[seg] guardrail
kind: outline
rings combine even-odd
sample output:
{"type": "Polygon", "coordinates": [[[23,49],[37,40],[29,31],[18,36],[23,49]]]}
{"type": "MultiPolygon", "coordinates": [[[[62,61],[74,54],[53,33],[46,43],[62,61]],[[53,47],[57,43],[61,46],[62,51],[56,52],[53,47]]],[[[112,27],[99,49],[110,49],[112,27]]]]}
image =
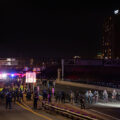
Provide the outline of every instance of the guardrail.
{"type": "Polygon", "coordinates": [[[87,116],[74,112],[64,109],[54,106],[51,105],[46,103],[43,103],[42,106],[44,109],[56,112],[57,113],[59,113],[67,117],[78,120],[99,120],[97,118],[93,118],[86,115],[87,116]]]}

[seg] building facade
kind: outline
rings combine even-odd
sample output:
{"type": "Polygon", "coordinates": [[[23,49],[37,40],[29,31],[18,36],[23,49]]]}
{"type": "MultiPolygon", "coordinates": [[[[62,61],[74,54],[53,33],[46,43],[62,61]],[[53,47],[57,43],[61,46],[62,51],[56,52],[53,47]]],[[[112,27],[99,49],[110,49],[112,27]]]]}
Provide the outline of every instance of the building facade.
{"type": "Polygon", "coordinates": [[[106,59],[119,59],[120,57],[120,14],[118,13],[119,14],[114,14],[111,16],[107,17],[104,23],[103,28],[102,48],[103,58],[106,59]]]}

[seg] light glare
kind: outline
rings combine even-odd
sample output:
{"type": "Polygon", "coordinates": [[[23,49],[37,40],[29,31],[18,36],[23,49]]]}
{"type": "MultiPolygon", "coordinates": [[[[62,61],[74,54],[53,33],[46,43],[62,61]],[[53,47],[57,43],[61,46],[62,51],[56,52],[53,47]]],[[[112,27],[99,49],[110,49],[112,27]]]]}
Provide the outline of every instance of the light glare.
{"type": "Polygon", "coordinates": [[[3,73],[2,76],[3,79],[7,78],[7,74],[5,73],[3,73]]]}
{"type": "Polygon", "coordinates": [[[11,77],[14,77],[14,74],[11,74],[11,77]]]}
{"type": "Polygon", "coordinates": [[[119,12],[119,10],[114,10],[114,14],[118,14],[119,12]]]}

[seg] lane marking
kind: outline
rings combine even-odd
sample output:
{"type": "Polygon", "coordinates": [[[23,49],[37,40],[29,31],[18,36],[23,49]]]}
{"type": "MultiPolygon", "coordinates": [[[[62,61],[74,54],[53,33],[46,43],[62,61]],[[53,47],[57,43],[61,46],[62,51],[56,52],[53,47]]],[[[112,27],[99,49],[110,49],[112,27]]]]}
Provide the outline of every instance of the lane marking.
{"type": "Polygon", "coordinates": [[[31,109],[29,106],[22,102],[23,105],[30,109],[31,109]]]}
{"type": "Polygon", "coordinates": [[[16,102],[19,106],[30,112],[31,112],[36,115],[43,118],[48,120],[52,120],[52,119],[48,117],[38,113],[29,108],[28,108],[17,102],[16,102]]]}
{"type": "Polygon", "coordinates": [[[92,111],[106,116],[116,120],[120,120],[120,119],[112,116],[98,111],[91,109],[90,110],[92,111]]]}

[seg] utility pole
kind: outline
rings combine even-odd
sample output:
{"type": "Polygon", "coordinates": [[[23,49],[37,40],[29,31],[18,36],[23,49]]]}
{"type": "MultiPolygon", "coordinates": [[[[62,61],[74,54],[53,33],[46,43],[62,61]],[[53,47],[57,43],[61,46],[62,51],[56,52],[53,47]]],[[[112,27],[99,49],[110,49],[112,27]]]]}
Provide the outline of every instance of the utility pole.
{"type": "Polygon", "coordinates": [[[64,59],[61,60],[62,70],[62,80],[64,80],[64,59]]]}

